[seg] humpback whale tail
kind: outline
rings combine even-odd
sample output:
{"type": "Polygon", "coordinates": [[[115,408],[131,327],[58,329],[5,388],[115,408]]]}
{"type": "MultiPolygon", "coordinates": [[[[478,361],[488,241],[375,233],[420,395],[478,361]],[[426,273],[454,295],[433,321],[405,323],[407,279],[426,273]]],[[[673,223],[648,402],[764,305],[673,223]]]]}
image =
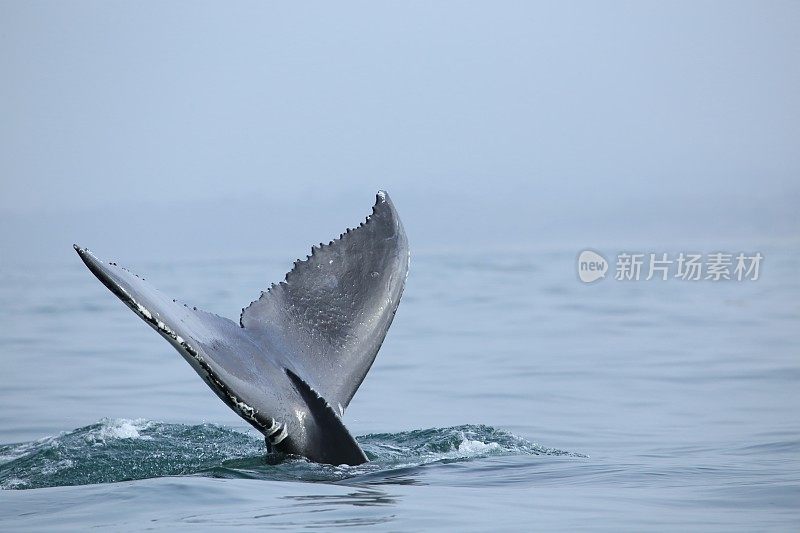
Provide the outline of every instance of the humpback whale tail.
{"type": "Polygon", "coordinates": [[[226,404],[265,435],[270,447],[285,453],[300,455],[317,462],[333,464],[359,464],[368,460],[340,419],[371,366],[395,315],[407,276],[410,256],[405,232],[389,195],[379,190],[372,213],[357,228],[349,229],[327,244],[315,245],[306,259],[297,261],[284,280],[271,286],[241,312],[239,323],[192,307],[165,296],[140,277],[113,263],[102,262],[87,249],[74,246],[84,263],[100,281],[171,344],[226,404]]]}

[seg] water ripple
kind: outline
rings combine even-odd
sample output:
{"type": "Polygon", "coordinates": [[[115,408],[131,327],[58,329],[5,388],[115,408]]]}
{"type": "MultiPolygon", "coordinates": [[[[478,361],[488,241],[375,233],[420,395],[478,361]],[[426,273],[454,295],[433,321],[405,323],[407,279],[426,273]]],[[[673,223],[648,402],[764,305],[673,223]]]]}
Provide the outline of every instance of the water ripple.
{"type": "Polygon", "coordinates": [[[146,420],[104,419],[98,423],[37,441],[0,446],[0,486],[5,489],[23,489],[104,483],[168,476],[195,475],[226,478],[334,482],[358,478],[366,482],[370,476],[380,483],[411,484],[413,480],[408,471],[430,463],[458,462],[493,456],[528,455],[567,455],[564,451],[543,447],[504,431],[482,425],[468,425],[394,433],[372,434],[357,438],[372,462],[354,467],[315,464],[302,459],[266,453],[262,437],[253,433],[210,424],[194,425],[169,424],[146,420]]]}

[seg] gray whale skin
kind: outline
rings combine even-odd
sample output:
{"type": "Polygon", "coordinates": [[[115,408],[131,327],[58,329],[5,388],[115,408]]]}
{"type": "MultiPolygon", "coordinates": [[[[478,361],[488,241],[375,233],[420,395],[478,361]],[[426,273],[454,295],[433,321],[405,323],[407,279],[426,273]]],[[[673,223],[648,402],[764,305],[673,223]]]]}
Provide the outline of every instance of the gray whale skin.
{"type": "Polygon", "coordinates": [[[186,305],[160,293],[142,278],[117,265],[99,260],[87,249],[73,246],[87,267],[105,286],[170,343],[229,407],[264,435],[269,450],[301,456],[318,463],[355,465],[367,462],[367,457],[342,422],[342,416],[374,360],[397,310],[407,276],[410,256],[405,232],[388,194],[379,190],[372,213],[357,228],[348,230],[330,243],[313,247],[308,258],[296,262],[284,281],[273,285],[242,311],[239,323],[186,305]]]}

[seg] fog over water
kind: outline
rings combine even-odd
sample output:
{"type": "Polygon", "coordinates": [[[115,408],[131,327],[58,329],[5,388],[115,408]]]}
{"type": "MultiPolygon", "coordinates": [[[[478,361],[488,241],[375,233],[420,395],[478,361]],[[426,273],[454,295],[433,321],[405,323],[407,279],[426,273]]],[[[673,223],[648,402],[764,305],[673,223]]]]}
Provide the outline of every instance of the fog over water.
{"type": "Polygon", "coordinates": [[[403,213],[414,247],[481,242],[530,246],[548,240],[585,242],[630,240],[655,245],[655,239],[681,244],[689,240],[797,236],[800,163],[800,37],[796,31],[800,10],[795,3],[695,2],[549,5],[525,2],[479,5],[445,2],[402,5],[363,3],[298,6],[244,2],[234,6],[177,2],[135,5],[82,2],[2,3],[0,22],[0,112],[4,118],[0,127],[0,242],[41,258],[66,257],[73,239],[113,254],[193,255],[280,246],[297,255],[292,243],[319,239],[352,222],[377,188],[388,189],[403,213]]]}

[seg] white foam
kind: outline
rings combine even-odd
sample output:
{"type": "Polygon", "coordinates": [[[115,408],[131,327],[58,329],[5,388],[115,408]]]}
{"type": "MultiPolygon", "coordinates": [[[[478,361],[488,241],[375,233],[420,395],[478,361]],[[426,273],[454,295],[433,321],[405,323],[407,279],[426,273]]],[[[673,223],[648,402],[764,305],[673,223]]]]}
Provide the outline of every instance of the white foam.
{"type": "Polygon", "coordinates": [[[29,483],[27,481],[22,479],[16,478],[11,478],[4,482],[0,486],[1,488],[6,489],[14,489],[24,487],[29,483]]]}
{"type": "Polygon", "coordinates": [[[108,440],[119,439],[131,439],[152,440],[152,437],[140,435],[140,431],[145,430],[149,425],[148,421],[140,419],[136,420],[124,419],[117,419],[104,422],[98,433],[97,438],[104,442],[108,440]]]}
{"type": "Polygon", "coordinates": [[[55,440],[55,437],[50,436],[26,443],[22,443],[7,451],[8,455],[0,455],[0,465],[20,458],[39,447],[47,446],[53,441],[55,440]]]}
{"type": "Polygon", "coordinates": [[[476,455],[480,455],[501,449],[501,447],[498,443],[494,442],[485,443],[477,440],[468,440],[466,439],[460,443],[458,447],[458,453],[468,457],[476,455]]]}
{"type": "Polygon", "coordinates": [[[71,459],[63,459],[56,462],[50,462],[43,466],[40,472],[45,475],[52,475],[62,470],[73,467],[74,463],[71,459]]]}

